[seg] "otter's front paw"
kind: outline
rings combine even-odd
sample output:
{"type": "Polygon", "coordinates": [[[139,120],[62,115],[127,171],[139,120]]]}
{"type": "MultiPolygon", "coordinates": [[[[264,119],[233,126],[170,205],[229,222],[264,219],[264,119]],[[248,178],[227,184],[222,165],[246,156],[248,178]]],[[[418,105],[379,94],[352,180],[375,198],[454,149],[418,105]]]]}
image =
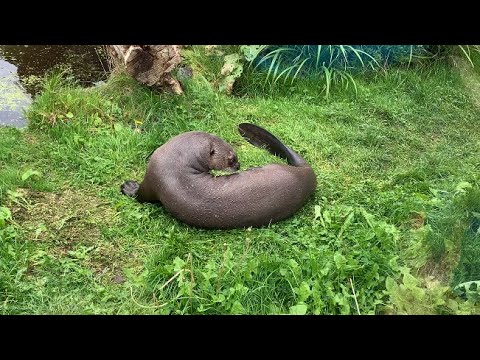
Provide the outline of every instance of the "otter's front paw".
{"type": "Polygon", "coordinates": [[[127,181],[121,185],[121,192],[125,195],[132,197],[136,197],[139,187],[140,186],[138,182],[130,180],[128,181],[127,181]]]}

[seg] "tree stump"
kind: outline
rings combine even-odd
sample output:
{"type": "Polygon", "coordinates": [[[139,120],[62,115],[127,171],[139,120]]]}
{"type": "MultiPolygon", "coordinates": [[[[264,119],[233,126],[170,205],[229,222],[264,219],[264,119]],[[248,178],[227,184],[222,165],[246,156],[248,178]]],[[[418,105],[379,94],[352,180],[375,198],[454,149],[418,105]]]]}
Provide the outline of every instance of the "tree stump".
{"type": "Polygon", "coordinates": [[[182,62],[180,51],[182,45],[107,45],[106,48],[110,63],[113,68],[123,67],[127,73],[142,84],[152,87],[156,87],[170,91],[176,94],[184,94],[181,85],[170,73],[182,62]]]}

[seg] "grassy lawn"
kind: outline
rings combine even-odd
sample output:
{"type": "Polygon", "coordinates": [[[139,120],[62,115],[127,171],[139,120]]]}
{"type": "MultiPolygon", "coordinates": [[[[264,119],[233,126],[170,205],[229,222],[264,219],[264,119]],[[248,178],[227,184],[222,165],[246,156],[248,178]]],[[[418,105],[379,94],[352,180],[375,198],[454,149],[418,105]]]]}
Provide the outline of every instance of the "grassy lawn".
{"type": "Polygon", "coordinates": [[[184,97],[158,93],[139,85],[122,74],[113,75],[105,85],[84,90],[58,74],[50,76],[28,112],[30,127],[24,131],[0,127],[0,313],[7,314],[98,314],[334,314],[431,313],[452,314],[479,313],[477,283],[480,279],[479,244],[480,209],[479,174],[480,167],[479,94],[480,75],[470,68],[438,62],[425,69],[392,69],[385,73],[356,75],[357,92],[336,87],[326,101],[317,81],[299,80],[292,86],[280,85],[266,91],[254,74],[246,73],[232,96],[223,95],[211,88],[208,77],[196,76],[186,84],[184,97]],[[142,180],[150,153],[170,138],[190,129],[209,132],[226,139],[236,150],[243,169],[281,160],[247,143],[237,132],[237,124],[250,121],[266,128],[299,153],[314,167],[318,181],[317,191],[308,203],[291,218],[264,228],[221,231],[195,229],[175,220],[159,205],[141,204],[120,194],[119,187],[125,179],[142,180]]]}

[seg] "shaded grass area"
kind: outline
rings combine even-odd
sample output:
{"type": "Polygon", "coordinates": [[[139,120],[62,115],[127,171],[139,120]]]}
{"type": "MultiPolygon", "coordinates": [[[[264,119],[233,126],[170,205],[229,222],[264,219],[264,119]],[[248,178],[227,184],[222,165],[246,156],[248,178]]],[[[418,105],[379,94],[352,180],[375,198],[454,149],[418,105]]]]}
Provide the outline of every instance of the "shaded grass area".
{"type": "MultiPolygon", "coordinates": [[[[455,300],[446,286],[456,263],[448,267],[449,274],[435,273],[425,281],[417,270],[427,266],[435,249],[428,217],[435,213],[443,192],[453,193],[460,182],[478,183],[480,143],[477,111],[456,69],[439,63],[429,70],[395,70],[356,78],[358,97],[348,91],[334,91],[330,101],[325,101],[314,81],[299,81],[292,87],[259,88],[252,73],[239,82],[235,97],[220,96],[201,75],[186,83],[185,97],[154,93],[122,75],[114,75],[104,86],[82,90],[60,75],[51,75],[28,115],[32,126],[25,132],[0,127],[0,205],[10,208],[13,216],[2,227],[0,306],[3,313],[236,313],[260,314],[289,313],[336,314],[394,312],[475,312],[474,304],[455,300]],[[240,122],[252,122],[263,126],[305,157],[317,174],[319,186],[313,198],[292,218],[265,228],[221,231],[198,230],[178,222],[159,206],[138,203],[121,195],[118,188],[125,179],[142,180],[149,155],[169,138],[187,130],[200,130],[216,134],[233,145],[244,168],[282,161],[244,141],[235,129],[240,122]],[[29,170],[40,172],[23,180],[29,170]],[[421,309],[411,307],[422,302],[421,309]]],[[[457,269],[467,268],[470,260],[457,269]]]]}
{"type": "Polygon", "coordinates": [[[454,274],[453,285],[457,285],[461,283],[472,281],[478,281],[480,277],[480,193],[479,188],[469,190],[465,196],[461,200],[460,205],[463,213],[462,220],[464,220],[464,238],[461,244],[460,262],[459,263],[454,274]]]}
{"type": "Polygon", "coordinates": [[[440,206],[430,212],[427,222],[431,230],[428,234],[427,239],[431,249],[433,263],[447,269],[447,273],[452,273],[450,280],[453,288],[463,283],[474,282],[480,280],[480,265],[479,261],[480,247],[480,193],[479,188],[468,183],[461,183],[454,192],[445,194],[438,201],[440,206]]]}

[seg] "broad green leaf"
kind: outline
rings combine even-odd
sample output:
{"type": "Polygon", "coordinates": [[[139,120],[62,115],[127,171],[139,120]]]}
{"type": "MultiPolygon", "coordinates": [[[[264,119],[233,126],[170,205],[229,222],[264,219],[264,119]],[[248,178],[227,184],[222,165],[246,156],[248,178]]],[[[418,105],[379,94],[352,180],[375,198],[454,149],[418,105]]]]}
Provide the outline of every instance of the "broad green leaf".
{"type": "Polygon", "coordinates": [[[122,130],[124,127],[121,123],[117,122],[115,123],[114,124],[114,130],[118,132],[122,130]]]}
{"type": "Polygon", "coordinates": [[[293,269],[297,269],[299,266],[297,262],[293,259],[289,259],[288,261],[288,265],[293,269]]]}
{"type": "Polygon", "coordinates": [[[387,292],[392,292],[397,286],[396,282],[390,277],[388,277],[387,276],[385,284],[387,292]]]}
{"type": "Polygon", "coordinates": [[[98,125],[97,126],[101,124],[102,124],[103,121],[102,120],[99,116],[95,116],[94,121],[94,125],[98,125]]]}
{"type": "Polygon", "coordinates": [[[342,268],[347,262],[347,261],[346,257],[341,254],[337,252],[337,253],[334,254],[334,261],[337,268],[338,269],[342,268]]]}
{"type": "Polygon", "coordinates": [[[28,179],[33,176],[41,177],[41,173],[38,171],[34,171],[36,170],[29,169],[23,174],[22,175],[21,179],[23,180],[21,181],[26,181],[28,179]]]}
{"type": "Polygon", "coordinates": [[[411,290],[415,299],[421,301],[424,299],[425,295],[425,289],[424,289],[417,287],[413,287],[415,288],[411,288],[411,290]]]}
{"type": "Polygon", "coordinates": [[[254,60],[262,50],[263,50],[267,47],[264,45],[243,45],[239,48],[243,54],[245,59],[250,62],[254,60]]]}
{"type": "Polygon", "coordinates": [[[353,221],[354,217],[354,211],[351,211],[347,217],[344,223],[341,228],[340,233],[339,231],[338,238],[340,239],[342,236],[345,230],[347,230],[353,221]]]}
{"type": "Polygon", "coordinates": [[[0,207],[0,219],[2,219],[6,220],[11,219],[11,211],[6,207],[0,207]]]}
{"type": "Polygon", "coordinates": [[[419,282],[417,279],[410,274],[409,273],[405,273],[403,279],[403,283],[407,288],[412,290],[413,289],[417,287],[419,282]]]}
{"type": "Polygon", "coordinates": [[[232,306],[230,310],[231,315],[232,314],[237,314],[235,315],[241,314],[245,314],[246,312],[246,311],[242,305],[239,301],[235,301],[232,306]]]}
{"type": "Polygon", "coordinates": [[[463,192],[468,188],[472,188],[472,184],[468,182],[463,181],[459,183],[458,183],[455,189],[456,192],[463,192]]]}
{"type": "Polygon", "coordinates": [[[221,70],[221,74],[223,77],[219,84],[219,88],[220,92],[225,92],[223,93],[229,94],[232,92],[233,86],[236,80],[243,72],[243,64],[241,63],[241,59],[239,54],[231,54],[224,57],[224,64],[221,70]]]}
{"type": "Polygon", "coordinates": [[[322,218],[321,207],[319,205],[315,205],[315,215],[314,220],[320,219],[320,221],[322,225],[324,228],[326,227],[325,224],[323,217],[322,218]]]}
{"type": "Polygon", "coordinates": [[[218,294],[220,295],[213,295],[213,297],[212,297],[214,302],[219,303],[223,303],[225,300],[225,296],[222,294],[218,294]]]}
{"type": "Polygon", "coordinates": [[[173,262],[174,264],[174,271],[177,272],[181,270],[185,266],[185,262],[181,259],[178,257],[176,257],[173,262]]]}
{"type": "Polygon", "coordinates": [[[323,219],[324,219],[326,223],[331,224],[332,221],[330,216],[330,212],[327,210],[326,209],[323,213],[323,219]]]}
{"type": "Polygon", "coordinates": [[[305,315],[307,311],[308,307],[306,304],[298,304],[300,305],[291,306],[289,309],[289,314],[294,315],[305,315]]]}
{"type": "Polygon", "coordinates": [[[236,68],[240,65],[239,60],[240,62],[240,55],[238,54],[229,54],[231,55],[226,55],[224,59],[224,64],[221,70],[221,75],[226,76],[232,74],[235,69],[236,68]]]}
{"type": "Polygon", "coordinates": [[[11,212],[8,208],[4,207],[0,207],[0,229],[4,227],[7,219],[8,220],[11,219],[11,212]]]}
{"type": "Polygon", "coordinates": [[[299,301],[302,302],[306,301],[308,299],[312,292],[307,282],[303,281],[300,285],[297,291],[297,293],[299,297],[299,301]]]}

